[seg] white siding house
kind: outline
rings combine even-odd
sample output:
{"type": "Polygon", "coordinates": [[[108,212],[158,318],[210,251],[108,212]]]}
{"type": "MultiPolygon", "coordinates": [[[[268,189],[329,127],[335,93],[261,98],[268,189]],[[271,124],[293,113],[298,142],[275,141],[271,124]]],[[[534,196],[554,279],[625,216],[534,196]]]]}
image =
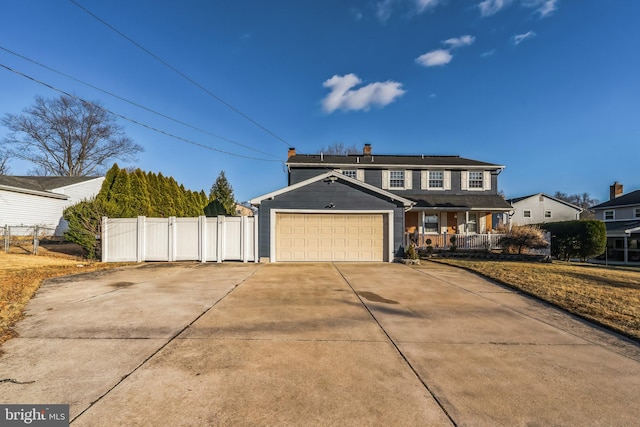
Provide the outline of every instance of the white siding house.
{"type": "Polygon", "coordinates": [[[553,222],[573,220],[578,220],[583,209],[577,206],[559,199],[549,196],[543,193],[536,194],[507,200],[513,208],[513,213],[511,214],[509,222],[513,225],[522,225],[537,224],[553,222]]]}
{"type": "Polygon", "coordinates": [[[95,196],[100,190],[105,177],[48,177],[26,176],[0,176],[0,226],[40,226],[55,229],[55,235],[62,235],[67,228],[66,221],[62,218],[64,209],[81,201],[95,196]]]}

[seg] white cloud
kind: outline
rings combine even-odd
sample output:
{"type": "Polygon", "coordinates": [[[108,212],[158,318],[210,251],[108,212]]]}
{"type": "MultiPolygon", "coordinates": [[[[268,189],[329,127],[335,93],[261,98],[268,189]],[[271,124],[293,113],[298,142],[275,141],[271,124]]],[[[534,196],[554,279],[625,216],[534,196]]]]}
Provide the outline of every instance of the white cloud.
{"type": "Polygon", "coordinates": [[[480,7],[481,16],[489,16],[493,15],[511,3],[511,0],[484,0],[478,4],[479,9],[480,7]]]}
{"type": "MultiPolygon", "coordinates": [[[[560,0],[519,0],[523,7],[531,8],[535,8],[542,18],[549,16],[557,9],[557,4],[560,0]]],[[[511,4],[514,0],[483,0],[478,5],[482,17],[484,17],[493,15],[511,4]]]]}
{"type": "Polygon", "coordinates": [[[439,4],[440,4],[442,0],[415,0],[416,6],[419,14],[426,10],[434,8],[439,4]]]}
{"type": "Polygon", "coordinates": [[[465,35],[455,38],[451,38],[442,42],[443,44],[448,45],[452,48],[456,48],[470,45],[475,41],[475,37],[470,35],[465,35]]]}
{"type": "Polygon", "coordinates": [[[393,102],[406,92],[402,87],[401,83],[390,81],[373,83],[354,89],[355,86],[359,85],[362,81],[355,74],[352,73],[342,76],[335,75],[323,83],[323,86],[332,90],[322,101],[322,107],[325,112],[331,113],[339,109],[347,111],[350,110],[369,110],[371,106],[383,107],[393,102]]]}
{"type": "Polygon", "coordinates": [[[513,44],[518,45],[522,42],[528,39],[536,36],[536,33],[532,31],[528,31],[527,33],[516,35],[513,36],[513,44]]]}
{"type": "Polygon", "coordinates": [[[426,53],[416,58],[416,62],[426,67],[440,66],[448,64],[452,59],[453,57],[448,50],[444,49],[437,49],[426,53]]]}
{"type": "Polygon", "coordinates": [[[377,2],[375,6],[376,10],[376,16],[382,23],[386,23],[391,16],[394,0],[383,0],[377,2]]]}
{"type": "Polygon", "coordinates": [[[536,12],[539,13],[541,18],[549,16],[556,10],[557,10],[557,6],[558,0],[526,0],[522,3],[525,7],[536,8],[536,12]]]}
{"type": "Polygon", "coordinates": [[[481,57],[486,57],[494,55],[496,51],[497,50],[494,49],[487,51],[481,54],[481,57]]]}

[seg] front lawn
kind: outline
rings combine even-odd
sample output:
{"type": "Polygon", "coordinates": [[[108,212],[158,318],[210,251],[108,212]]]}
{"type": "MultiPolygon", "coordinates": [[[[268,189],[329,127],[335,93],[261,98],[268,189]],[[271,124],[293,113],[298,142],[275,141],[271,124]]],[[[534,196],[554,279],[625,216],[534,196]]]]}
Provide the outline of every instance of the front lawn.
{"type": "Polygon", "coordinates": [[[635,339],[640,340],[640,271],[638,270],[559,262],[547,263],[533,263],[485,260],[447,259],[443,258],[436,261],[472,270],[498,282],[532,295],[575,314],[594,321],[635,339]]]}

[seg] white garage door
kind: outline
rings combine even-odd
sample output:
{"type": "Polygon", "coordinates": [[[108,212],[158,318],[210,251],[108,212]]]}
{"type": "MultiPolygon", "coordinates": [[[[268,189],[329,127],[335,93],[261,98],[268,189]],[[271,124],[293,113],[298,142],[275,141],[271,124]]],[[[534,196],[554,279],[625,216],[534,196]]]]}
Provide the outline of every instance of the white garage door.
{"type": "Polygon", "coordinates": [[[332,214],[276,213],[276,261],[387,261],[385,251],[387,240],[387,214],[332,214]]]}

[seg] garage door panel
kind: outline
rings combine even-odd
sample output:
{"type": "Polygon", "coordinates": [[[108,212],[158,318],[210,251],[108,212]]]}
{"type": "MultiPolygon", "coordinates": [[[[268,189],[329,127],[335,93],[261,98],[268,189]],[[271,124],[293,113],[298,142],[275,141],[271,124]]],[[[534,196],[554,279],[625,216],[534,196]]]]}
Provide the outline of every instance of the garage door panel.
{"type": "Polygon", "coordinates": [[[276,261],[385,261],[385,244],[388,227],[386,214],[315,214],[293,213],[276,213],[276,261]]]}

